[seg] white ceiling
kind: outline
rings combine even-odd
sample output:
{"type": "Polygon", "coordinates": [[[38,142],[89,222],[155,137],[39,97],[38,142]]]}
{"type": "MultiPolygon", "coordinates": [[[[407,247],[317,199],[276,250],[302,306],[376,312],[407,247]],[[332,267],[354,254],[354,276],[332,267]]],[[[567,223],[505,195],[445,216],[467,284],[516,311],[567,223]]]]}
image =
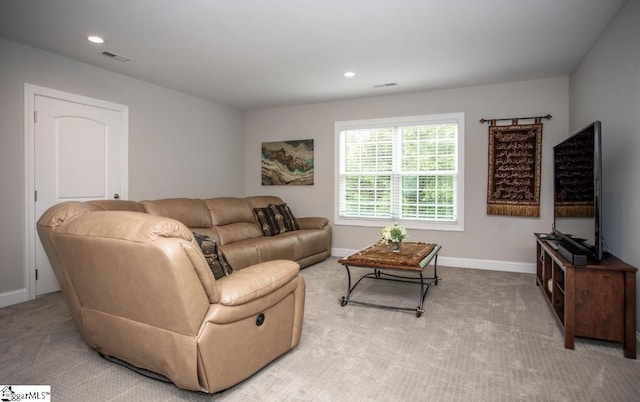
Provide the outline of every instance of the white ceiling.
{"type": "Polygon", "coordinates": [[[0,37],[20,42],[99,67],[245,110],[359,97],[449,88],[568,75],[579,62],[620,7],[624,0],[0,0],[0,37]],[[99,55],[103,50],[129,57],[130,61],[124,63],[99,55]],[[102,45],[90,44],[85,37],[91,34],[99,34],[108,41],[102,45]],[[356,72],[356,78],[346,79],[341,74],[349,69],[356,72]],[[377,88],[372,86],[397,82],[396,86],[377,88]]]}

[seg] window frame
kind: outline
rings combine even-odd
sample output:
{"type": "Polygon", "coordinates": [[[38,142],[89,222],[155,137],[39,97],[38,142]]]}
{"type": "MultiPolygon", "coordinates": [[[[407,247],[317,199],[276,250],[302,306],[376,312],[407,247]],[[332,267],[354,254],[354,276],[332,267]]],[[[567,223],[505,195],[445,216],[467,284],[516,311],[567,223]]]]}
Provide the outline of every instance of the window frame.
{"type": "Polygon", "coordinates": [[[335,128],[334,205],[334,224],[339,225],[374,227],[382,227],[396,222],[410,229],[415,229],[449,231],[464,231],[464,183],[465,177],[464,160],[465,117],[463,111],[454,113],[398,117],[343,121],[335,121],[335,128]],[[383,218],[346,217],[340,215],[340,206],[341,196],[340,192],[341,178],[341,132],[348,130],[397,127],[420,125],[432,125],[440,123],[456,123],[458,127],[457,140],[457,198],[456,202],[457,216],[456,221],[430,220],[418,220],[406,219],[394,221],[393,219],[383,218]]]}

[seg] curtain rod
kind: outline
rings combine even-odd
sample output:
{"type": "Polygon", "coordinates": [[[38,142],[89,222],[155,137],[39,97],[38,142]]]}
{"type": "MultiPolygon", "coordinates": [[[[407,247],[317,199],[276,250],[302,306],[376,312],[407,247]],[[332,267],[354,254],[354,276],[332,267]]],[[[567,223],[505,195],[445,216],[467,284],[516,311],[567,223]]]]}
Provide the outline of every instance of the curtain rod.
{"type": "Polygon", "coordinates": [[[553,117],[549,114],[545,116],[521,117],[517,118],[508,118],[490,119],[486,119],[482,118],[479,120],[481,124],[482,123],[494,121],[504,121],[508,120],[515,121],[516,125],[518,120],[527,120],[536,119],[536,120],[541,119],[545,119],[549,120],[553,117]]]}

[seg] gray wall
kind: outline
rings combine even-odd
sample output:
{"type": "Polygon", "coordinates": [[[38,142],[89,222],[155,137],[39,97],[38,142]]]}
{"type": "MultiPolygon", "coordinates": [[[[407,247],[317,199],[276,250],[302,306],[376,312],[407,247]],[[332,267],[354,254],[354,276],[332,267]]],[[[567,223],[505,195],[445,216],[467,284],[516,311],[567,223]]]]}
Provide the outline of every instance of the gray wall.
{"type": "Polygon", "coordinates": [[[242,195],[244,190],[242,183],[244,178],[243,117],[241,112],[220,105],[74,61],[13,42],[0,39],[0,172],[0,226],[4,232],[0,242],[0,306],[4,295],[17,293],[25,287],[24,263],[25,257],[25,199],[24,100],[24,84],[28,83],[129,106],[129,198],[135,200],[179,196],[208,197],[218,195],[242,195]]]}
{"type": "MultiPolygon", "coordinates": [[[[640,130],[639,126],[640,106],[640,54],[635,51],[640,40],[640,32],[634,21],[640,20],[640,3],[629,1],[570,79],[565,77],[392,96],[388,96],[246,112],[244,117],[239,111],[11,42],[0,39],[0,140],[1,198],[0,224],[5,234],[0,243],[0,295],[24,287],[24,136],[24,82],[127,105],[130,109],[130,199],[188,196],[275,194],[283,197],[299,216],[310,215],[334,217],[334,121],[464,111],[466,120],[465,157],[465,232],[411,231],[411,240],[438,242],[444,246],[442,255],[462,266],[476,266],[482,261],[533,265],[534,245],[532,233],[549,231],[552,223],[551,147],[570,133],[596,119],[603,121],[605,165],[605,237],[612,252],[633,265],[640,266],[640,249],[636,246],[639,230],[640,172],[640,130]],[[544,121],[541,218],[486,216],[487,126],[477,122],[482,118],[542,115],[553,114],[551,121],[544,121]],[[261,186],[260,181],[260,146],[263,141],[315,139],[315,186],[261,186]]],[[[351,250],[377,240],[379,229],[338,226],[334,228],[334,249],[351,250]]]]}
{"type": "MultiPolygon", "coordinates": [[[[572,130],[580,129],[596,119],[602,121],[603,171],[603,234],[610,251],[619,258],[636,267],[640,267],[640,209],[640,47],[640,1],[628,1],[620,11],[571,77],[570,105],[572,130]]],[[[637,285],[637,300],[640,300],[640,284],[637,285]]],[[[640,310],[638,310],[637,322],[640,323],[640,310]]]]}
{"type": "MultiPolygon", "coordinates": [[[[445,257],[448,264],[461,266],[497,268],[500,261],[503,269],[515,268],[523,263],[533,273],[535,257],[534,232],[550,232],[552,223],[552,146],[568,134],[569,77],[554,78],[393,96],[387,96],[247,112],[245,119],[245,193],[250,194],[280,194],[298,216],[318,215],[334,219],[334,172],[335,158],[334,125],[335,121],[456,112],[464,112],[466,129],[465,148],[465,232],[423,231],[409,230],[411,241],[435,242],[443,245],[441,256],[445,257]],[[544,120],[541,202],[541,216],[537,218],[490,216],[486,214],[488,155],[488,124],[479,124],[479,118],[501,118],[544,115],[553,115],[552,120],[544,120]],[[314,138],[315,182],[314,186],[262,186],[260,174],[260,150],[262,142],[314,138]]],[[[333,248],[344,250],[359,249],[379,239],[379,228],[334,226],[333,248]]]]}

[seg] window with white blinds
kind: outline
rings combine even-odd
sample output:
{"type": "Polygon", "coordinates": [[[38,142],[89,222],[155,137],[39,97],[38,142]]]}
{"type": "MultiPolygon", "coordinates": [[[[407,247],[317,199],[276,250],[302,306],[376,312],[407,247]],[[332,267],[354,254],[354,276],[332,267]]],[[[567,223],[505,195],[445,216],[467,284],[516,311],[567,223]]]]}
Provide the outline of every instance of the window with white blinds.
{"type": "Polygon", "coordinates": [[[464,113],[453,114],[339,122],[336,123],[337,156],[336,183],[336,224],[367,226],[383,226],[388,222],[398,222],[410,228],[421,228],[437,230],[463,230],[463,159],[464,113]]]}

